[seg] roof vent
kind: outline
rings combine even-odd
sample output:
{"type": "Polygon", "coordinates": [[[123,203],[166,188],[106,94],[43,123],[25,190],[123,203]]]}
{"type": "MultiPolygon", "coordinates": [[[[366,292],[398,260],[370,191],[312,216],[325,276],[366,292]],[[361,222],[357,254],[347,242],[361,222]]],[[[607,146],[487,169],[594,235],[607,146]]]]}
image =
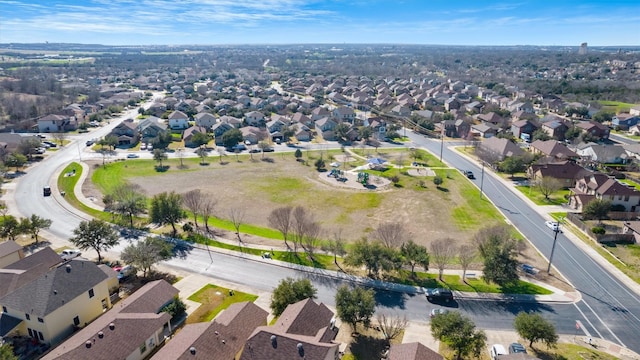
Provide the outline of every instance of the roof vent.
{"type": "Polygon", "coordinates": [[[196,348],[192,346],[189,350],[192,355],[195,355],[196,353],[196,348]]]}
{"type": "Polygon", "coordinates": [[[57,293],[57,290],[55,290],[53,291],[54,295],[57,295],[58,291],[57,293]]]}
{"type": "Polygon", "coordinates": [[[277,348],[277,339],[276,335],[272,335],[270,339],[271,339],[271,344],[273,348],[277,348]]]}
{"type": "Polygon", "coordinates": [[[92,344],[93,343],[89,340],[85,342],[86,349],[87,348],[91,348],[92,344]]]}
{"type": "Polygon", "coordinates": [[[72,265],[68,264],[64,267],[66,268],[66,272],[69,273],[71,272],[71,266],[72,265]]]}
{"type": "Polygon", "coordinates": [[[214,333],[217,337],[219,334],[219,332],[218,331],[214,331],[214,333]]]}
{"type": "Polygon", "coordinates": [[[298,343],[297,346],[298,352],[300,356],[300,357],[304,357],[304,348],[302,343],[298,343]]]}
{"type": "Polygon", "coordinates": [[[116,329],[115,328],[115,324],[114,323],[110,323],[109,325],[109,329],[112,330],[116,329]]]}
{"type": "Polygon", "coordinates": [[[104,333],[101,331],[97,333],[98,337],[98,338],[102,339],[104,337],[104,333]]]}
{"type": "Polygon", "coordinates": [[[223,339],[222,342],[224,344],[226,344],[226,340],[223,339]]]}

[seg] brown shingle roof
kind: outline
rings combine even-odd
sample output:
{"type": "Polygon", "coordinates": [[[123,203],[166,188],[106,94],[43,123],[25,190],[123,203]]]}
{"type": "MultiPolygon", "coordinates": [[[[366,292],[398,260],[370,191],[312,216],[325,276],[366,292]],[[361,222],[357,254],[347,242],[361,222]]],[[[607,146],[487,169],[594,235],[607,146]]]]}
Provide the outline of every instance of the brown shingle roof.
{"type": "Polygon", "coordinates": [[[288,306],[278,319],[274,326],[285,333],[312,336],[316,336],[319,330],[323,329],[330,325],[330,322],[334,315],[332,311],[327,308],[323,303],[317,304],[309,298],[288,306]]]}
{"type": "Polygon", "coordinates": [[[280,332],[272,326],[266,326],[264,327],[259,327],[247,341],[241,356],[239,360],[259,360],[290,359],[321,360],[332,358],[337,354],[339,345],[338,343],[326,343],[318,342],[312,337],[292,334],[288,334],[280,332]]]}
{"type": "Polygon", "coordinates": [[[240,351],[249,337],[256,327],[266,324],[268,313],[251,302],[242,302],[231,305],[211,322],[191,324],[187,325],[168,343],[162,349],[156,353],[152,359],[156,360],[173,359],[189,359],[224,360],[233,359],[240,351]],[[190,351],[191,348],[195,349],[195,354],[190,351]]]}
{"type": "Polygon", "coordinates": [[[14,241],[12,241],[8,240],[10,241],[5,241],[1,243],[0,244],[0,257],[3,257],[18,251],[22,249],[23,248],[14,241]]]}
{"type": "Polygon", "coordinates": [[[387,359],[390,360],[442,360],[445,358],[443,356],[432,350],[422,344],[417,342],[412,343],[398,344],[391,345],[387,359]]]}
{"type": "Polygon", "coordinates": [[[179,291],[162,279],[148,283],[120,303],[75,334],[42,358],[44,360],[60,359],[71,360],[89,359],[98,360],[125,359],[133,352],[138,350],[141,344],[170,320],[171,316],[166,313],[156,313],[160,307],[173,299],[179,291]],[[99,339],[98,332],[103,332],[104,337],[99,339]],[[90,347],[86,346],[88,340],[92,342],[90,347]],[[141,312],[131,312],[132,308],[141,312]],[[113,330],[109,325],[114,323],[113,330]]]}

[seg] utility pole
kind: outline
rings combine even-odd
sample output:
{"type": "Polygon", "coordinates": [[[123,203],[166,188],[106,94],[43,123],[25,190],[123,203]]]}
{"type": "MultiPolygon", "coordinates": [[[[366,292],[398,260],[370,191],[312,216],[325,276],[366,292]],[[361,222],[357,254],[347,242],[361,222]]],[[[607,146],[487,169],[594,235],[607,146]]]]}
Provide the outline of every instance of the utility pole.
{"type": "Polygon", "coordinates": [[[556,245],[558,233],[560,232],[560,222],[562,218],[559,218],[556,223],[556,227],[554,230],[554,238],[553,242],[547,270],[547,274],[550,274],[550,270],[552,263],[554,252],[556,245]]]}
{"type": "Polygon", "coordinates": [[[443,123],[441,123],[442,128],[441,135],[441,140],[440,157],[440,162],[442,162],[443,150],[444,144],[445,128],[443,123]]]}
{"type": "Polygon", "coordinates": [[[484,172],[485,164],[483,160],[482,163],[481,177],[480,192],[480,199],[483,199],[483,190],[484,172]]]}

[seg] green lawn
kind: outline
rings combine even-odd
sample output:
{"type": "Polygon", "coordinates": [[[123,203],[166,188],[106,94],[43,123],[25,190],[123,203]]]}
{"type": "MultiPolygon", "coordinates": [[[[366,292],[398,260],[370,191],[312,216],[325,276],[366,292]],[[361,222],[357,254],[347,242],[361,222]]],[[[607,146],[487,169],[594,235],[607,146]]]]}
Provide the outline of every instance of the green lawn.
{"type": "Polygon", "coordinates": [[[257,295],[249,294],[233,290],[234,292],[232,296],[229,289],[221,287],[212,284],[208,284],[187,298],[191,300],[202,304],[191,314],[187,320],[187,323],[207,322],[212,320],[219,312],[227,308],[234,303],[247,301],[254,302],[258,297],[257,295]]]}
{"type": "Polygon", "coordinates": [[[90,215],[107,221],[111,221],[111,215],[107,214],[103,212],[89,207],[80,202],[75,195],[74,190],[77,183],[82,174],[83,169],[81,165],[75,162],[70,164],[63,170],[58,179],[58,187],[60,191],[65,193],[65,197],[66,201],[76,208],[77,208],[90,215]],[[67,176],[67,174],[72,174],[75,169],[75,175],[71,176],[67,176]]]}
{"type": "Polygon", "coordinates": [[[537,205],[560,205],[569,201],[564,197],[570,195],[570,190],[566,189],[562,189],[555,192],[549,196],[549,199],[546,199],[544,195],[535,187],[526,186],[526,185],[524,186],[516,186],[516,190],[517,189],[526,196],[537,205]]]}
{"type": "Polygon", "coordinates": [[[600,100],[602,101],[598,101],[602,106],[602,110],[611,111],[617,113],[623,112],[627,112],[631,109],[629,108],[636,106],[637,104],[628,103],[616,101],[610,101],[600,100]]]}
{"type": "MultiPolygon", "coordinates": [[[[442,281],[438,279],[438,275],[430,273],[416,272],[416,276],[412,277],[408,271],[400,271],[397,276],[392,276],[387,279],[391,281],[408,285],[425,287],[426,288],[447,288],[456,291],[467,292],[490,293],[519,294],[542,295],[553,294],[550,290],[525,281],[520,281],[514,286],[503,288],[494,284],[489,284],[478,278],[467,278],[466,283],[461,281],[460,275],[443,275],[442,281]]],[[[468,271],[469,275],[474,271],[468,271]]]]}
{"type": "Polygon", "coordinates": [[[640,184],[639,184],[634,181],[627,179],[619,179],[619,181],[625,184],[629,185],[633,187],[637,190],[640,190],[640,184]]]}

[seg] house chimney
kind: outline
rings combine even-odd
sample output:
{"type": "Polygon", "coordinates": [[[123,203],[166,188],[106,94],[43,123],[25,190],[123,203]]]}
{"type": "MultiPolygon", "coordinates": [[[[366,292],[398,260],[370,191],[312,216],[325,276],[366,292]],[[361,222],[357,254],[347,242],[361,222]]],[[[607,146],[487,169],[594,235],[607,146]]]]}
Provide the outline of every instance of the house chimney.
{"type": "Polygon", "coordinates": [[[300,356],[304,358],[304,348],[302,343],[298,343],[297,346],[298,352],[300,356]]]}

